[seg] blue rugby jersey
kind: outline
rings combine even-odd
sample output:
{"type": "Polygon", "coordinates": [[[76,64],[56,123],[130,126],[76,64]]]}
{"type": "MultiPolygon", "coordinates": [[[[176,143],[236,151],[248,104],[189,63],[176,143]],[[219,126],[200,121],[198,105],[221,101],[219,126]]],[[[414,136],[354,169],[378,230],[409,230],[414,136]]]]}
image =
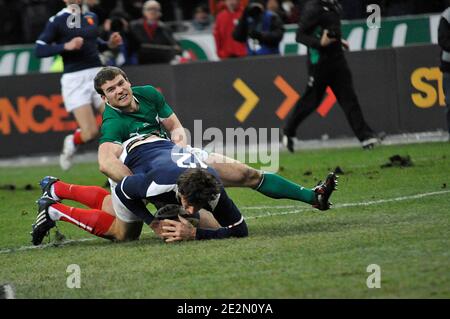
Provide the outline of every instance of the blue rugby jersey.
{"type": "Polygon", "coordinates": [[[52,56],[59,54],[62,56],[64,64],[64,72],[68,73],[102,66],[99,56],[99,49],[102,51],[107,49],[107,43],[98,37],[98,19],[94,12],[81,13],[80,20],[80,29],[73,24],[77,20],[70,17],[72,13],[66,8],[50,18],[44,30],[41,34],[36,42],[35,52],[36,56],[41,58],[52,56]],[[64,51],[64,44],[74,38],[79,36],[85,40],[80,50],[68,51],[64,51]]]}
{"type": "MultiPolygon", "coordinates": [[[[158,208],[168,204],[180,204],[176,195],[178,177],[187,169],[191,167],[201,167],[205,169],[220,181],[218,173],[212,168],[203,163],[195,156],[181,148],[176,148],[172,141],[160,140],[138,146],[130,152],[126,158],[125,163],[132,171],[134,175],[128,176],[118,183],[114,190],[121,203],[147,224],[151,223],[154,218],[141,199],[146,199],[158,208]]],[[[214,239],[234,237],[248,237],[248,229],[245,221],[236,205],[228,196],[222,184],[219,195],[204,208],[212,213],[222,227],[214,230],[197,228],[196,239],[214,239]]]]}

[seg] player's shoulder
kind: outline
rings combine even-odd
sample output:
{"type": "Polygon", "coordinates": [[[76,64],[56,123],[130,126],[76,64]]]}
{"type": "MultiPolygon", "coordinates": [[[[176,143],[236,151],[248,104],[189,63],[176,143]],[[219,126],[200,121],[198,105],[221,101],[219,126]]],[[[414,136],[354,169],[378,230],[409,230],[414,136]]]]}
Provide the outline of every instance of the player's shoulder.
{"type": "Polygon", "coordinates": [[[59,12],[49,18],[48,22],[53,23],[58,23],[62,21],[66,21],[68,17],[70,14],[70,13],[66,8],[59,11],[59,12]]]}
{"type": "Polygon", "coordinates": [[[133,86],[132,88],[133,94],[146,98],[151,100],[159,97],[161,94],[156,88],[150,85],[146,85],[142,86],[133,86]]]}
{"type": "Polygon", "coordinates": [[[450,7],[448,7],[441,15],[441,17],[445,19],[449,24],[450,22],[450,7]]]}
{"type": "Polygon", "coordinates": [[[109,120],[113,120],[119,118],[119,112],[111,107],[112,106],[106,105],[104,111],[102,115],[102,119],[104,123],[105,121],[109,120]]]}

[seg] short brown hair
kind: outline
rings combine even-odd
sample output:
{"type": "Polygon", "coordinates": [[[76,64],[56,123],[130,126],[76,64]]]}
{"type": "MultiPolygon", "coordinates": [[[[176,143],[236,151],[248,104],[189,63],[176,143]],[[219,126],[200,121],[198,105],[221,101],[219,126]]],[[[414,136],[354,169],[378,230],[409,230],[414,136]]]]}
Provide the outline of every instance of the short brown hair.
{"type": "Polygon", "coordinates": [[[196,168],[189,168],[182,173],[178,178],[177,183],[179,193],[184,196],[189,204],[199,207],[204,207],[220,193],[220,184],[216,177],[204,169],[196,168]]]}
{"type": "Polygon", "coordinates": [[[103,67],[97,74],[94,80],[94,86],[97,93],[101,95],[105,95],[101,88],[101,86],[107,82],[112,80],[118,76],[121,75],[123,76],[125,80],[129,81],[127,76],[125,72],[121,69],[117,67],[111,66],[106,66],[108,67],[103,67]]]}

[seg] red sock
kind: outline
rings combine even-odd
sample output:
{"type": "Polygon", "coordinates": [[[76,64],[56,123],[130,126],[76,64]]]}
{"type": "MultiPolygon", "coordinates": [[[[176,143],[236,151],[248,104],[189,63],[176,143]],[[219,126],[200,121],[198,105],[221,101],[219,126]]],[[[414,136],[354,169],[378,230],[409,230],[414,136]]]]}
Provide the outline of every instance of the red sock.
{"type": "Polygon", "coordinates": [[[84,209],[72,207],[67,206],[60,203],[56,203],[51,206],[51,208],[58,210],[59,220],[71,223],[88,232],[95,235],[103,238],[105,234],[110,228],[115,219],[115,217],[101,210],[95,209],[84,209]]]}
{"type": "Polygon", "coordinates": [[[73,136],[74,134],[74,144],[77,145],[83,144],[85,142],[82,139],[81,135],[81,131],[82,130],[78,129],[74,132],[73,136]]]}
{"type": "Polygon", "coordinates": [[[101,209],[102,207],[103,201],[106,196],[109,195],[109,192],[102,188],[97,186],[84,186],[72,184],[68,184],[60,181],[53,184],[55,193],[60,199],[67,199],[76,201],[89,207],[95,209],[101,209]]]}

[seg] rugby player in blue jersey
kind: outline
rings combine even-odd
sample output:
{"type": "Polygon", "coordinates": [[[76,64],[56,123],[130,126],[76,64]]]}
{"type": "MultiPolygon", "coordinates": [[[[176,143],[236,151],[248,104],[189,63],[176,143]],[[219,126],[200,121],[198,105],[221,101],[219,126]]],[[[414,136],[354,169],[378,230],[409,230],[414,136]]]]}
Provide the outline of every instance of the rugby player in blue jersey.
{"type": "MultiPolygon", "coordinates": [[[[163,129],[173,128],[175,124],[180,125],[178,119],[160,93],[151,86],[132,87],[125,73],[117,68],[105,67],[97,75],[95,81],[96,91],[100,93],[107,104],[103,117],[102,133],[99,149],[99,160],[100,170],[108,176],[112,181],[119,182],[120,187],[113,189],[112,193],[114,206],[121,229],[129,230],[135,228],[140,230],[143,221],[150,224],[153,218],[142,203],[145,198],[159,195],[167,190],[176,193],[174,185],[177,177],[186,169],[193,166],[213,170],[216,177],[226,186],[238,186],[252,188],[267,196],[274,198],[287,198],[308,203],[321,210],[327,210],[330,206],[328,200],[336,185],[336,176],[332,173],[328,175],[324,182],[312,189],[308,189],[287,180],[276,174],[261,172],[237,161],[225,161],[223,156],[189,148],[176,148],[174,142],[184,147],[186,139],[181,131],[171,136],[172,142],[167,139],[163,129]],[[125,211],[127,216],[120,215],[125,211]],[[173,176],[172,171],[177,173],[173,176]]],[[[44,220],[48,220],[48,208],[53,203],[44,201],[40,206],[38,220],[45,224],[44,220]]],[[[179,234],[170,238],[176,240],[187,239],[179,235],[186,229],[186,223],[173,222],[172,231],[179,234]]],[[[208,238],[221,238],[222,235],[212,235],[208,238]]],[[[43,188],[51,182],[45,180],[43,188]]],[[[219,221],[223,228],[229,226],[223,224],[219,221]]],[[[196,237],[202,235],[201,230],[196,237]]]]}
{"type": "Polygon", "coordinates": [[[92,85],[93,80],[102,65],[98,52],[116,48],[123,42],[119,33],[113,33],[107,43],[98,37],[98,19],[94,12],[82,12],[80,7],[82,0],[63,0],[68,6],[50,18],[44,30],[36,42],[35,53],[37,57],[43,58],[57,55],[61,55],[64,65],[64,73],[61,80],[62,95],[67,112],[73,113],[79,128],[72,134],[65,137],[62,151],[60,157],[60,167],[65,170],[71,168],[72,160],[78,146],[88,142],[97,137],[99,131],[94,113],[93,106],[101,112],[104,108],[104,104],[101,98],[95,91],[92,85]]]}

